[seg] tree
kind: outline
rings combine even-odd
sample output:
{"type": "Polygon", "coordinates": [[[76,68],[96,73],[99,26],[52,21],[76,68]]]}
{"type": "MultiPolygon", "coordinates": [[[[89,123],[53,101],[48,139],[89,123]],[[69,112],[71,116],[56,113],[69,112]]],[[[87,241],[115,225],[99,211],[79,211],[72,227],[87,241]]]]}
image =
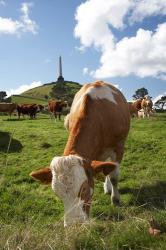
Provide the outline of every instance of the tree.
{"type": "Polygon", "coordinates": [[[154,103],[155,105],[156,106],[162,110],[164,110],[164,106],[166,105],[166,95],[163,96],[158,100],[154,103]]]}
{"type": "Polygon", "coordinates": [[[136,90],[134,95],[133,96],[134,99],[138,99],[142,98],[146,95],[148,95],[148,90],[146,88],[142,87],[142,88],[136,90]]]}
{"type": "Polygon", "coordinates": [[[3,102],[5,98],[7,95],[5,91],[0,91],[0,102],[3,102]]]}

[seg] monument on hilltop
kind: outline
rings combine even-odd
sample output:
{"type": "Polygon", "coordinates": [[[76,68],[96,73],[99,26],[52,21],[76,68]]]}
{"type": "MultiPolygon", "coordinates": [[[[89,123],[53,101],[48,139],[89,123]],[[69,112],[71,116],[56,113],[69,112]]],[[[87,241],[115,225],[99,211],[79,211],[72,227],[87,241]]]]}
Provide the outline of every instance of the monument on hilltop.
{"type": "Polygon", "coordinates": [[[60,55],[59,58],[59,77],[57,79],[57,83],[62,84],[60,83],[64,83],[64,78],[62,72],[62,60],[60,55]]]}

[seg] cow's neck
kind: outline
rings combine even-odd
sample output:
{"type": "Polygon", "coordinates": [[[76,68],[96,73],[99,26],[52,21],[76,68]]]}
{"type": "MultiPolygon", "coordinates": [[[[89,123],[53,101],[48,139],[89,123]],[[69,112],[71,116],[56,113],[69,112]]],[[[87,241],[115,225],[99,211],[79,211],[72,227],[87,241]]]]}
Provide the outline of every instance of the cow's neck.
{"type": "Polygon", "coordinates": [[[98,128],[91,129],[87,129],[86,127],[86,130],[81,128],[80,130],[78,126],[75,126],[71,131],[64,151],[64,155],[76,154],[86,159],[88,159],[92,160],[96,159],[100,151],[101,139],[100,137],[96,137],[96,129],[98,128]]]}

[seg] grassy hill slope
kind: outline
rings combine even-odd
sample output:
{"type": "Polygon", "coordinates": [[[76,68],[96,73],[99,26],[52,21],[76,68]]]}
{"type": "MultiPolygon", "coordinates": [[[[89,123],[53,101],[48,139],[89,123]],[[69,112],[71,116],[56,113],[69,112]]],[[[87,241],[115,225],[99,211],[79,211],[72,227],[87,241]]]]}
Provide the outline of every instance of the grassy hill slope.
{"type": "Polygon", "coordinates": [[[0,143],[0,249],[16,250],[14,249],[39,250],[61,249],[66,250],[79,250],[83,249],[90,250],[143,250],[147,249],[156,250],[165,250],[166,244],[166,158],[165,150],[166,146],[166,132],[165,128],[166,114],[163,113],[149,119],[133,119],[132,122],[130,132],[126,145],[125,153],[121,168],[121,176],[119,186],[121,197],[121,207],[116,207],[112,206],[110,200],[110,196],[103,194],[103,183],[96,180],[91,213],[91,218],[89,223],[65,229],[63,227],[63,216],[64,210],[62,202],[53,192],[50,186],[44,186],[33,180],[28,174],[33,170],[48,166],[50,162],[55,155],[62,155],[68,135],[67,131],[64,129],[62,121],[56,123],[47,116],[39,114],[37,120],[31,120],[27,119],[21,120],[7,120],[7,116],[1,116],[0,143]],[[149,227],[149,222],[153,217],[163,229],[163,233],[156,236],[150,235],[148,231],[149,227]]]}
{"type": "Polygon", "coordinates": [[[12,102],[19,104],[24,104],[24,103],[28,104],[35,103],[39,104],[43,104],[43,105],[48,103],[49,102],[45,99],[28,96],[20,95],[14,95],[10,98],[12,98],[12,102]]]}
{"type": "MultiPolygon", "coordinates": [[[[44,84],[44,85],[28,90],[19,95],[15,95],[11,96],[12,100],[12,102],[15,102],[19,104],[26,103],[30,103],[47,104],[49,99],[53,97],[50,94],[52,90],[52,88],[56,86],[56,82],[54,82],[52,83],[44,84]]],[[[70,81],[64,81],[64,86],[63,90],[61,90],[57,89],[55,95],[54,99],[62,99],[62,98],[68,101],[71,103],[76,92],[83,86],[78,83],[70,81]]]]}
{"type": "MultiPolygon", "coordinates": [[[[54,83],[46,84],[45,84],[41,86],[31,89],[21,94],[21,95],[34,97],[35,98],[40,98],[45,99],[45,96],[51,97],[50,93],[51,93],[53,87],[57,86],[57,82],[54,83]]],[[[63,85],[64,87],[64,91],[60,92],[58,90],[60,89],[57,89],[57,91],[56,93],[59,98],[63,97],[65,90],[66,89],[67,89],[67,93],[66,91],[65,96],[68,100],[68,96],[71,94],[75,94],[81,87],[82,86],[78,83],[69,81],[64,81],[63,85]]]]}

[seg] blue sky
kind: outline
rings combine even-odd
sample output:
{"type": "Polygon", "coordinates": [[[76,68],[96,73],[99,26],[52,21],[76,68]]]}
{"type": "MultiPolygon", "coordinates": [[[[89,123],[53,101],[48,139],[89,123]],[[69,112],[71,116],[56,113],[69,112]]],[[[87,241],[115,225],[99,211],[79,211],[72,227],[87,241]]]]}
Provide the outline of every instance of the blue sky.
{"type": "Polygon", "coordinates": [[[166,1],[162,0],[143,0],[138,1],[134,0],[91,0],[87,1],[75,0],[34,0],[30,1],[14,0],[0,0],[0,90],[5,90],[10,94],[18,94],[27,89],[49,82],[55,81],[58,76],[58,58],[61,54],[63,62],[63,74],[65,79],[79,82],[82,84],[100,79],[114,84],[119,87],[127,99],[131,101],[133,93],[139,88],[144,87],[148,89],[149,95],[154,98],[166,92],[166,1]]]}

